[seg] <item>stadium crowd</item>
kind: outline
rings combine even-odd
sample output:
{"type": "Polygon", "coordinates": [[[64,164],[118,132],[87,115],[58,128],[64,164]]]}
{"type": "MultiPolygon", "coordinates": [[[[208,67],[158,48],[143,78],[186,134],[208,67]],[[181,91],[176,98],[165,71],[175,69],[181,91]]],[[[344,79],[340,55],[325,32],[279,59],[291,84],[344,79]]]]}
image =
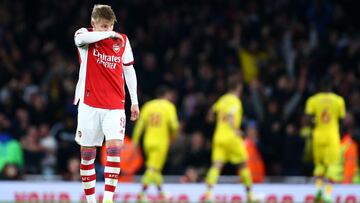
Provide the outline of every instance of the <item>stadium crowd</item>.
{"type": "MultiPolygon", "coordinates": [[[[155,89],[164,84],[175,88],[177,92],[177,109],[181,124],[181,132],[171,147],[164,174],[189,175],[196,181],[201,179],[210,165],[211,141],[214,126],[205,121],[205,115],[211,105],[225,90],[227,76],[238,73],[243,80],[244,86],[242,98],[244,113],[243,129],[245,138],[251,131],[251,138],[256,144],[264,160],[267,176],[310,176],[312,172],[311,152],[309,127],[304,122],[304,101],[316,91],[322,77],[332,77],[334,90],[345,98],[348,113],[342,129],[355,138],[359,138],[360,104],[360,38],[354,22],[356,11],[350,3],[325,0],[286,1],[256,0],[173,1],[157,0],[124,0],[120,1],[109,1],[118,17],[114,30],[128,34],[133,49],[138,80],[140,104],[153,98],[155,89]]],[[[67,180],[80,178],[71,174],[77,173],[78,147],[74,140],[76,125],[76,107],[72,103],[79,65],[73,40],[74,32],[84,24],[90,26],[89,13],[95,2],[78,0],[58,1],[41,0],[37,1],[3,0],[0,5],[0,169],[3,178],[21,178],[21,174],[61,174],[67,180]]],[[[131,137],[133,122],[127,122],[127,134],[131,137]]],[[[229,165],[224,173],[234,170],[229,165]]]]}

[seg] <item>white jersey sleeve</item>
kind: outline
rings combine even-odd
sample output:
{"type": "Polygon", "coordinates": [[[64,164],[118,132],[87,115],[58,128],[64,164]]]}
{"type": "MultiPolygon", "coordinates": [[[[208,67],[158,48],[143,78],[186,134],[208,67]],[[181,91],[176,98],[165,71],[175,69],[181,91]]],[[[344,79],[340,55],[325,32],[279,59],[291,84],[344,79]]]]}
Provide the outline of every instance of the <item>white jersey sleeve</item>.
{"type": "Polygon", "coordinates": [[[125,50],[124,48],[123,59],[122,57],[123,64],[124,66],[131,65],[134,63],[134,59],[131,46],[128,37],[126,37],[125,50]]]}
{"type": "Polygon", "coordinates": [[[138,104],[137,87],[137,79],[134,67],[132,66],[134,65],[127,65],[129,66],[124,66],[123,70],[127,87],[128,87],[129,92],[132,105],[137,104],[138,104]]]}
{"type": "Polygon", "coordinates": [[[116,33],[116,32],[113,31],[99,32],[96,31],[90,32],[85,28],[82,28],[75,32],[74,41],[75,41],[75,45],[79,47],[105,39],[110,37],[114,37],[116,33]]]}

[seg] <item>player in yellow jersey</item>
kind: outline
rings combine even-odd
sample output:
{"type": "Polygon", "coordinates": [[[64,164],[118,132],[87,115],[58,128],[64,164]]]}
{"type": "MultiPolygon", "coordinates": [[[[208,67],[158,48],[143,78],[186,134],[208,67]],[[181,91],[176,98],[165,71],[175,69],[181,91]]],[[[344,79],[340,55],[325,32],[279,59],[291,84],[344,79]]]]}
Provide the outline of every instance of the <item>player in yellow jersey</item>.
{"type": "Polygon", "coordinates": [[[311,118],[314,125],[313,134],[313,151],[315,167],[313,172],[316,179],[316,184],[317,190],[316,197],[316,201],[321,201],[323,195],[325,202],[331,202],[331,192],[332,188],[330,183],[333,181],[336,175],[336,165],[339,161],[340,151],[340,132],[339,125],[340,119],[344,118],[346,113],[344,98],[332,92],[331,91],[331,81],[326,79],[321,82],[320,92],[307,99],[306,104],[305,113],[311,118]],[[325,187],[325,192],[322,191],[323,183],[325,180],[329,182],[325,187]]]}
{"type": "Polygon", "coordinates": [[[242,85],[238,78],[239,77],[231,77],[228,82],[228,92],[219,98],[211,108],[208,113],[207,117],[210,122],[216,120],[216,125],[212,145],[212,165],[208,172],[206,177],[207,189],[205,196],[205,201],[210,201],[212,197],[212,188],[217,182],[218,178],[225,163],[229,162],[238,166],[238,174],[240,177],[246,188],[247,199],[249,203],[252,198],[251,190],[252,182],[251,175],[246,163],[248,158],[248,155],[240,132],[240,128],[243,112],[241,100],[239,99],[242,89],[242,85]]]}
{"type": "Polygon", "coordinates": [[[172,103],[175,99],[175,93],[172,89],[165,87],[160,87],[157,91],[157,98],[147,102],[143,105],[140,117],[135,126],[133,134],[133,140],[136,145],[138,145],[142,133],[144,130],[143,148],[146,158],[146,170],[142,180],[143,186],[139,201],[144,201],[147,189],[150,184],[154,184],[158,187],[159,194],[162,199],[165,197],[162,188],[163,179],[161,172],[165,163],[170,143],[172,139],[174,139],[177,134],[179,127],[179,123],[176,110],[176,106],[172,103]]]}

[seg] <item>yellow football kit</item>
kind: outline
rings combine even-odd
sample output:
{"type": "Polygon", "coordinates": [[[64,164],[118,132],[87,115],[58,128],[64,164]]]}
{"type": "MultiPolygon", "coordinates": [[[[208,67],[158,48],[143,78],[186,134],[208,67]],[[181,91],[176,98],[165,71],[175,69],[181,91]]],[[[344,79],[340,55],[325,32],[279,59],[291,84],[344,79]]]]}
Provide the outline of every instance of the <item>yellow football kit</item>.
{"type": "Polygon", "coordinates": [[[161,171],[165,163],[170,143],[171,136],[175,136],[179,126],[175,105],[169,101],[164,99],[154,99],[144,104],[141,110],[140,118],[136,123],[133,134],[133,140],[135,144],[138,144],[143,130],[145,130],[143,143],[144,151],[146,158],[146,167],[151,168],[161,171]]]}
{"type": "Polygon", "coordinates": [[[340,96],[333,93],[317,93],[309,98],[306,103],[306,107],[305,112],[306,114],[314,116],[315,122],[315,126],[313,130],[313,151],[315,167],[314,172],[314,176],[322,176],[324,175],[328,178],[332,179],[333,177],[332,168],[338,163],[340,154],[340,142],[339,119],[344,118],[346,112],[344,99],[340,96]]]}
{"type": "Polygon", "coordinates": [[[216,125],[213,139],[212,148],[213,146],[212,155],[212,161],[229,162],[233,164],[237,164],[241,163],[246,162],[248,155],[242,138],[238,135],[241,123],[242,117],[242,105],[240,99],[234,95],[230,94],[225,94],[219,98],[213,106],[211,110],[216,114],[216,125]]]}
{"type": "Polygon", "coordinates": [[[246,188],[247,200],[251,203],[252,195],[251,189],[252,181],[250,171],[246,164],[248,156],[243,140],[240,135],[240,127],[243,113],[241,101],[235,94],[227,93],[220,97],[211,108],[209,116],[215,113],[216,117],[216,125],[212,145],[212,165],[209,169],[205,180],[208,186],[208,189],[205,194],[205,199],[211,199],[212,189],[215,184],[216,184],[221,173],[222,166],[219,168],[218,162],[222,165],[227,162],[238,165],[237,175],[240,177],[246,188]]]}

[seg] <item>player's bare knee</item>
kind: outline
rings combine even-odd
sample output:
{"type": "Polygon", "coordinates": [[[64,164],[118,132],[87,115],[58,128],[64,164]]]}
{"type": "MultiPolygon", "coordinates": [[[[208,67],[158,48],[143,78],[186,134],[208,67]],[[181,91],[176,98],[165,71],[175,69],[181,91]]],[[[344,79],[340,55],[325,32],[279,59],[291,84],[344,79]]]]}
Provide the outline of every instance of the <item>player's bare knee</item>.
{"type": "Polygon", "coordinates": [[[88,160],[95,159],[96,155],[96,148],[83,148],[82,146],[81,151],[81,158],[84,160],[88,160]]]}

